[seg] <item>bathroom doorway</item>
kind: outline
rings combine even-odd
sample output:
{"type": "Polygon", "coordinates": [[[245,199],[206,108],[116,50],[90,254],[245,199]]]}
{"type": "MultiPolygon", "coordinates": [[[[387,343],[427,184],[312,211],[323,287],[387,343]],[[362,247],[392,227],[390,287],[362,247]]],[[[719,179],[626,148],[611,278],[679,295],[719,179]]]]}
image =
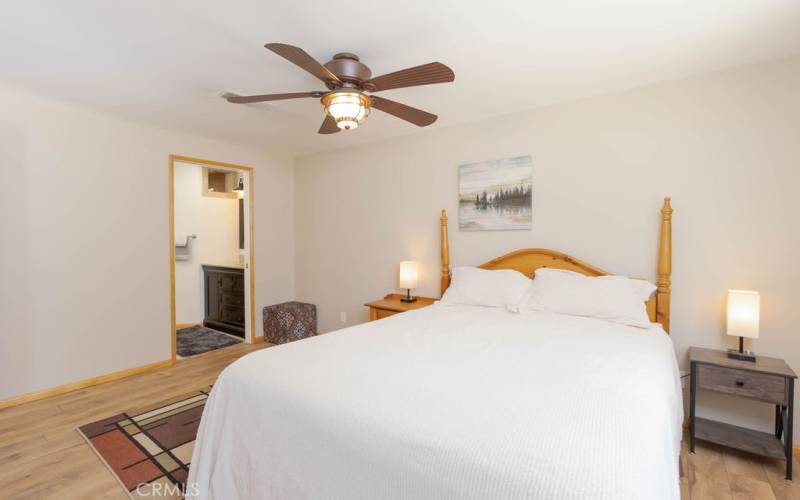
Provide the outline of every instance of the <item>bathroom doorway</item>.
{"type": "Polygon", "coordinates": [[[245,342],[254,343],[254,328],[253,207],[252,202],[253,176],[252,167],[175,155],[170,155],[169,165],[170,307],[172,360],[178,360],[245,342]]]}

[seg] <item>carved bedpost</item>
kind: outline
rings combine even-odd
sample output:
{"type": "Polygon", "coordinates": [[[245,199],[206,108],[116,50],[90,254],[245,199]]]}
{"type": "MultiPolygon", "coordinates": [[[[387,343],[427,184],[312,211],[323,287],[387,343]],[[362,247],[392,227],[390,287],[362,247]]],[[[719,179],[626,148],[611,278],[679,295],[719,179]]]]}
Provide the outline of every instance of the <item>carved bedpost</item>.
{"type": "Polygon", "coordinates": [[[448,231],[448,219],[446,214],[446,210],[442,209],[440,221],[440,238],[441,260],[441,294],[444,294],[450,283],[450,261],[449,254],[448,231]]]}
{"type": "Polygon", "coordinates": [[[671,222],[673,210],[670,204],[670,197],[665,197],[661,213],[660,237],[657,275],[656,320],[663,325],[663,329],[669,334],[670,320],[671,268],[671,255],[672,251],[671,236],[671,222]]]}

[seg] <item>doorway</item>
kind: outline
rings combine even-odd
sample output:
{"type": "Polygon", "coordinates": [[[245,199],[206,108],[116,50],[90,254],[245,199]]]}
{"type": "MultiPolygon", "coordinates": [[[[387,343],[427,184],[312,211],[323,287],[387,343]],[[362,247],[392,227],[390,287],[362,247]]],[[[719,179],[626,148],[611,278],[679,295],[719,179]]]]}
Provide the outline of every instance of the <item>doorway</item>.
{"type": "Polygon", "coordinates": [[[255,341],[253,222],[253,172],[252,167],[170,154],[169,161],[169,224],[171,353],[174,360],[244,342],[251,343],[255,341]]]}

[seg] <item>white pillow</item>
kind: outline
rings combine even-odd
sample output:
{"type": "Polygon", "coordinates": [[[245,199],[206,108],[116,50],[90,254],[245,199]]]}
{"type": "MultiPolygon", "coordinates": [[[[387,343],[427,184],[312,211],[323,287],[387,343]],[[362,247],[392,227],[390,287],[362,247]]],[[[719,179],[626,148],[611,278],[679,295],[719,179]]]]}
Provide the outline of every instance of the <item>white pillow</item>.
{"type": "Polygon", "coordinates": [[[472,267],[455,267],[451,273],[451,283],[445,292],[440,303],[452,305],[468,305],[492,307],[505,307],[517,305],[530,286],[532,280],[516,270],[488,270],[472,267]]]}
{"type": "Polygon", "coordinates": [[[645,303],[656,289],[655,285],[643,280],[633,279],[622,276],[612,276],[590,277],[575,272],[557,269],[540,268],[535,271],[533,282],[519,304],[518,311],[523,314],[535,311],[556,313],[597,318],[609,321],[648,329],[651,325],[646,309],[645,303]]]}

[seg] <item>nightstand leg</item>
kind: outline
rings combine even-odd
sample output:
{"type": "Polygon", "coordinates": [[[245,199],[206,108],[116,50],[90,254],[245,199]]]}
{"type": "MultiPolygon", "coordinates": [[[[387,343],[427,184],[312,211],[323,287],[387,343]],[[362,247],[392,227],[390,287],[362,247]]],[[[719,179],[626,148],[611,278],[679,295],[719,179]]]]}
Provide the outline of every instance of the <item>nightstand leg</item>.
{"type": "Polygon", "coordinates": [[[690,440],[689,449],[690,453],[695,453],[695,405],[697,385],[697,374],[696,363],[691,363],[690,368],[690,403],[689,407],[690,417],[690,440]]]}
{"type": "Polygon", "coordinates": [[[792,480],[792,466],[793,458],[792,454],[793,450],[793,412],[794,390],[794,378],[788,378],[788,401],[787,416],[784,425],[784,440],[786,459],[786,480],[792,480]]]}
{"type": "Polygon", "coordinates": [[[783,429],[782,425],[783,417],[783,409],[782,405],[776,405],[775,410],[775,436],[777,439],[781,439],[783,429]]]}

